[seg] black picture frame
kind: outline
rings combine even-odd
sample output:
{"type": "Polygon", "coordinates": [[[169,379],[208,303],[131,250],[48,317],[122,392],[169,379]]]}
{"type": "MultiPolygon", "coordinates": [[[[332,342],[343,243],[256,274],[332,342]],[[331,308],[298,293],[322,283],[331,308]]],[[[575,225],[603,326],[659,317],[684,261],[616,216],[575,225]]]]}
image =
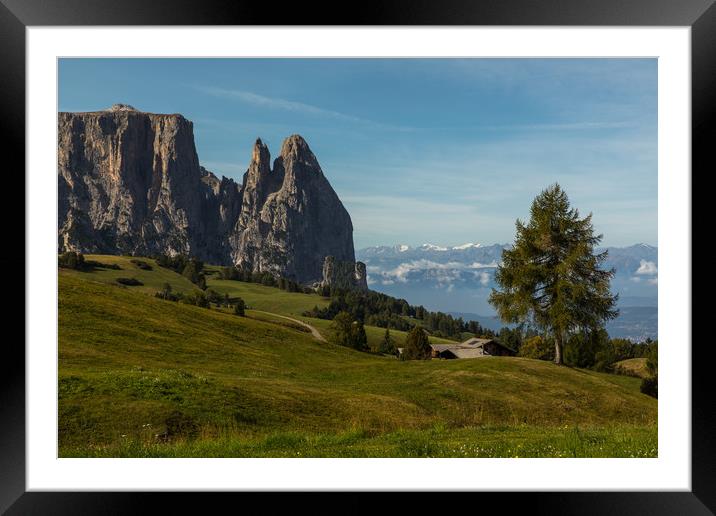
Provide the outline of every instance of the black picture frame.
{"type": "MultiPolygon", "coordinates": [[[[27,26],[124,25],[454,25],[691,26],[692,60],[692,178],[716,169],[711,148],[716,141],[714,93],[716,89],[716,7],[713,0],[496,0],[386,1],[342,5],[299,2],[279,7],[270,3],[212,0],[122,0],[75,0],[51,2],[40,0],[0,0],[0,144],[5,172],[12,175],[12,196],[21,206],[2,200],[5,248],[0,261],[2,271],[12,271],[13,292],[24,292],[22,270],[27,276],[25,249],[25,226],[18,223],[19,213],[24,213],[25,186],[18,171],[25,171],[25,30],[27,26]]],[[[479,504],[498,503],[502,513],[528,507],[531,514],[713,514],[716,508],[716,408],[709,385],[712,368],[708,346],[692,346],[692,488],[691,492],[471,493],[460,497],[479,497],[479,504]]],[[[160,503],[165,513],[181,507],[183,513],[197,503],[207,509],[206,501],[196,501],[184,493],[93,493],[25,492],[25,353],[19,336],[11,338],[6,331],[0,368],[0,510],[12,514],[147,513],[150,503],[160,503]]],[[[339,512],[365,512],[372,504],[371,495],[351,494],[356,503],[343,501],[339,512]]],[[[291,499],[292,506],[305,504],[320,512],[324,503],[313,500],[314,495],[304,494],[291,499]]],[[[275,495],[261,498],[265,513],[273,513],[287,498],[275,495]]],[[[416,494],[405,503],[426,506],[424,497],[416,494]]],[[[242,506],[258,495],[223,494],[223,498],[243,496],[242,506]]],[[[14,310],[31,310],[14,296],[14,310]]],[[[11,308],[5,314],[15,327],[20,318],[10,318],[11,308]]],[[[691,345],[692,338],[689,334],[684,344],[691,345]]]]}

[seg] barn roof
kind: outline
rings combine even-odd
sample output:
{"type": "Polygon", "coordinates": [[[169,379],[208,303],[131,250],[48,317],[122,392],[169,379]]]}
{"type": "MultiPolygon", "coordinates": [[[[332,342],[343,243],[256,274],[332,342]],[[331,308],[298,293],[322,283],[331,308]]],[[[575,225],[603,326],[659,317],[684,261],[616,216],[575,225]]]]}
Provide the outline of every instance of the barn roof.
{"type": "Polygon", "coordinates": [[[493,339],[473,337],[461,343],[447,344],[431,344],[431,348],[438,353],[445,351],[449,351],[459,358],[468,358],[482,356],[482,348],[487,344],[491,342],[513,352],[515,351],[493,339]]]}
{"type": "Polygon", "coordinates": [[[493,339],[472,338],[460,343],[442,344],[431,344],[432,349],[438,352],[441,352],[447,350],[453,351],[457,349],[471,350],[476,350],[482,347],[486,344],[493,341],[493,339]]]}
{"type": "Polygon", "coordinates": [[[461,345],[464,345],[477,347],[481,347],[490,342],[493,342],[494,339],[473,337],[461,343],[461,345]]]}
{"type": "Polygon", "coordinates": [[[454,354],[458,358],[473,358],[480,357],[484,356],[481,348],[473,348],[471,349],[463,347],[458,347],[449,351],[454,354]]]}
{"type": "Polygon", "coordinates": [[[440,352],[446,350],[450,350],[455,349],[461,346],[462,345],[457,343],[455,344],[431,344],[431,348],[436,351],[440,352]]]}

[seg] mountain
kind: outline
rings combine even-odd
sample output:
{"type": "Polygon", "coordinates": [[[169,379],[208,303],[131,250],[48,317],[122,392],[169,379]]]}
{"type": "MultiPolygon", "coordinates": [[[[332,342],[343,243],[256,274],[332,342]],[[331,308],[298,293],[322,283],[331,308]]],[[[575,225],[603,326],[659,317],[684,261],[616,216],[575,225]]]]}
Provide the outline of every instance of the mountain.
{"type": "MultiPolygon", "coordinates": [[[[494,316],[494,310],[487,300],[492,288],[496,287],[494,273],[508,244],[481,245],[477,242],[451,246],[425,244],[415,247],[404,245],[368,247],[357,251],[357,258],[365,263],[370,288],[397,297],[405,298],[412,304],[421,304],[431,310],[437,310],[477,321],[489,328],[498,329],[503,325],[494,316]]],[[[644,244],[637,244],[629,247],[610,247],[599,249],[609,251],[604,268],[614,268],[616,273],[611,284],[613,292],[619,294],[620,316],[606,326],[612,336],[640,340],[657,337],[658,289],[658,248],[644,244]]]]}
{"type": "Polygon", "coordinates": [[[256,140],[248,168],[241,185],[228,178],[219,178],[201,166],[195,147],[192,122],[178,114],[158,114],[142,112],[126,105],[118,104],[105,111],[58,114],[58,250],[65,251],[138,255],[187,254],[215,264],[242,266],[256,272],[269,272],[304,283],[331,282],[323,276],[325,260],[330,257],[338,263],[351,263],[358,274],[362,269],[355,265],[351,218],[325,176],[314,154],[301,136],[293,134],[284,141],[279,155],[271,165],[269,149],[260,139],[256,140]]]}

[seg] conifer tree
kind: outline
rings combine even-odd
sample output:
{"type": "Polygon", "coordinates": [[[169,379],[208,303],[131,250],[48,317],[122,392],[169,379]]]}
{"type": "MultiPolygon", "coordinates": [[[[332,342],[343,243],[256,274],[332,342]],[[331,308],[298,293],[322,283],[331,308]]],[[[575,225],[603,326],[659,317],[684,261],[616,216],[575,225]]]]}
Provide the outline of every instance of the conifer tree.
{"type": "Polygon", "coordinates": [[[389,328],[386,328],[384,336],[380,344],[378,352],[386,354],[395,354],[395,346],[392,337],[391,337],[389,328]]]}
{"type": "Polygon", "coordinates": [[[600,328],[604,322],[617,316],[619,311],[615,309],[617,296],[611,294],[609,286],[615,271],[599,268],[607,257],[607,251],[595,254],[594,247],[602,240],[602,235],[595,235],[590,215],[581,219],[578,210],[571,207],[567,195],[557,183],[540,193],[533,201],[528,224],[517,219],[515,243],[512,248],[504,250],[495,277],[496,282],[502,290],[493,289],[489,299],[504,322],[534,324],[554,338],[555,347],[554,362],[561,365],[564,343],[573,331],[600,328]]]}
{"type": "Polygon", "coordinates": [[[409,332],[406,338],[406,342],[403,351],[404,360],[419,360],[430,359],[432,354],[432,349],[430,346],[428,336],[424,329],[418,325],[415,325],[409,332]]]}
{"type": "Polygon", "coordinates": [[[236,300],[234,307],[234,314],[240,316],[245,316],[245,306],[246,308],[245,301],[241,298],[239,296],[236,300]]]}

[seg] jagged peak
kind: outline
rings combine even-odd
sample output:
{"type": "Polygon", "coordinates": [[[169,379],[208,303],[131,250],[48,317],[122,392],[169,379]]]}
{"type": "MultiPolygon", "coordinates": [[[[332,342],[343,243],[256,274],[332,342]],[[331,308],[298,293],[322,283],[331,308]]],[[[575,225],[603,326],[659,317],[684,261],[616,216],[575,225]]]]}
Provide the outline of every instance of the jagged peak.
{"type": "Polygon", "coordinates": [[[261,138],[257,138],[254,144],[252,152],[252,163],[263,165],[262,169],[266,169],[268,171],[270,168],[270,152],[267,145],[262,142],[261,138]]]}
{"type": "Polygon", "coordinates": [[[281,153],[281,157],[286,157],[292,154],[295,155],[302,155],[308,153],[311,157],[313,154],[305,139],[300,134],[293,134],[286,138],[282,144],[281,153]]]}
{"type": "Polygon", "coordinates": [[[291,142],[289,143],[294,143],[307,146],[307,142],[306,141],[300,134],[295,133],[285,138],[284,143],[285,144],[291,142]]]}
{"type": "Polygon", "coordinates": [[[301,170],[308,171],[313,171],[318,173],[318,175],[322,175],[321,168],[316,157],[303,137],[297,134],[293,134],[285,139],[282,145],[281,151],[279,159],[284,165],[287,163],[292,162],[296,164],[300,164],[300,166],[294,170],[293,174],[301,170]]]}

